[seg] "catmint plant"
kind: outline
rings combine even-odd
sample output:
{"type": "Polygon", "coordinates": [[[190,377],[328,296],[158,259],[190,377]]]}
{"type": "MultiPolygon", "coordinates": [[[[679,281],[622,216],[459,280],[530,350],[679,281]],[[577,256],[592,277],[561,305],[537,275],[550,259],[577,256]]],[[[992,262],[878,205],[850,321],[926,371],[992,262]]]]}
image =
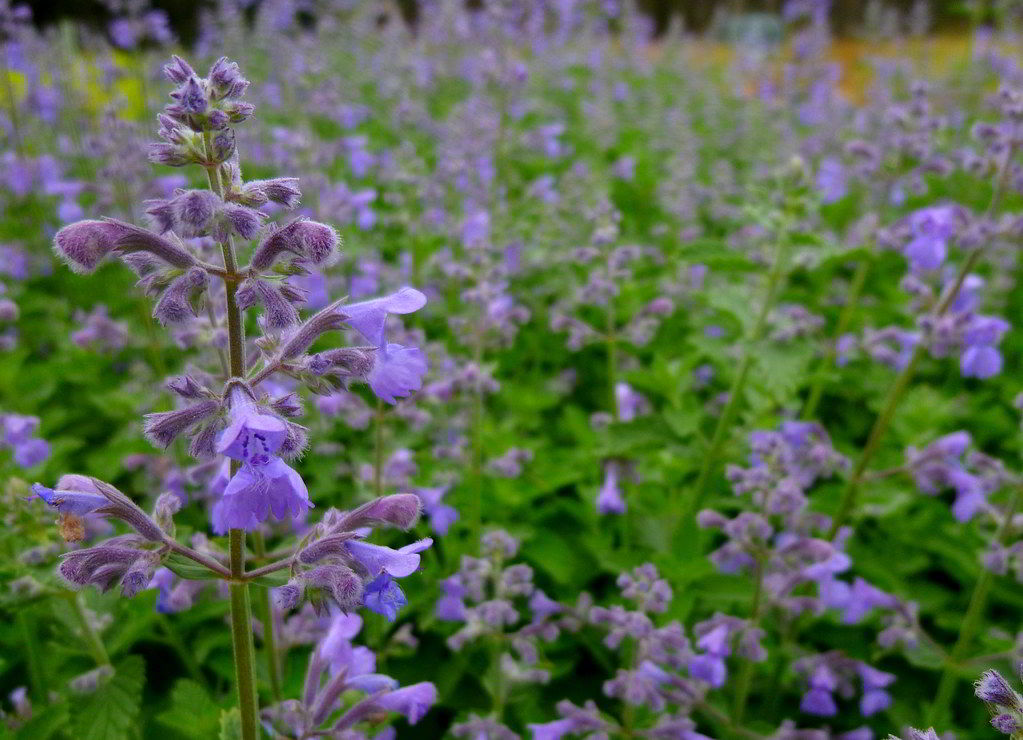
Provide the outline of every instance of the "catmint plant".
{"type": "MultiPolygon", "coordinates": [[[[188,438],[188,454],[199,461],[223,460],[228,479],[211,510],[211,530],[227,538],[223,546],[208,540],[201,550],[175,540],[173,518],[183,502],[171,492],[160,496],[150,514],[114,486],[93,477],[67,475],[55,489],[36,483],[34,493],[60,515],[61,531],[69,541],[83,539],[85,516],[98,515],[126,523],[131,531],[64,555],[58,573],[73,587],[119,588],[124,597],[134,596],[155,580],[169,612],[174,602],[172,573],[185,580],[220,579],[228,584],[237,688],[243,738],[257,738],[260,724],[254,665],[250,583],[273,583],[282,570],[291,572],[277,599],[287,609],[306,598],[318,608],[351,615],[364,606],[392,617],[406,601],[394,578],[413,574],[429,539],[396,551],[364,541],[372,528],[388,526],[409,529],[422,508],[416,495],[385,496],[346,513],[330,508],[286,556],[251,569],[246,562],[246,532],[250,532],[259,557],[263,557],[263,523],[275,520],[300,521],[314,505],[301,475],[290,463],[307,447],[306,429],[295,420],[304,413],[297,394],[275,392],[275,376],[319,392],[333,383],[363,381],[388,404],[417,390],[427,366],[421,349],[388,341],[388,316],[412,313],[425,305],[425,295],[408,286],[388,296],[351,303],[335,300],[304,320],[296,307],[304,295],[288,278],[338,259],[339,237],[331,226],[300,217],[270,225],[264,208],[269,202],[291,210],[301,198],[297,178],[243,179],[234,129],[252,116],[255,107],[242,99],[249,84],[235,63],[221,57],[203,78],[178,56],[164,67],[164,75],[177,86],[158,120],[160,140],[147,150],[152,162],[173,167],[196,166],[205,171],[209,189],[177,189],[171,197],[145,203],[151,229],[110,218],[77,222],[61,229],[53,239],[56,252],[74,272],[93,272],[106,257],[118,258],[138,276],[141,289],[154,300],[153,317],[166,327],[192,323],[204,305],[222,305],[206,316],[214,333],[226,322],[226,362],[219,373],[183,374],[166,384],[179,400],[174,410],[147,414],[143,425],[146,438],[164,449],[180,437],[188,438]],[[340,330],[351,331],[359,343],[313,350],[323,335],[340,330]],[[259,307],[258,338],[246,341],[246,311],[259,307]],[[220,263],[193,240],[211,240],[220,247],[220,263]]],[[[416,720],[434,700],[430,684],[399,691],[386,682],[366,685],[372,697],[341,722],[341,730],[388,706],[416,720]]],[[[290,725],[303,738],[325,720],[346,684],[329,682],[302,723],[290,725]]],[[[273,652],[272,618],[262,623],[264,644],[273,652]]],[[[310,666],[311,683],[323,669],[310,666]]]]}

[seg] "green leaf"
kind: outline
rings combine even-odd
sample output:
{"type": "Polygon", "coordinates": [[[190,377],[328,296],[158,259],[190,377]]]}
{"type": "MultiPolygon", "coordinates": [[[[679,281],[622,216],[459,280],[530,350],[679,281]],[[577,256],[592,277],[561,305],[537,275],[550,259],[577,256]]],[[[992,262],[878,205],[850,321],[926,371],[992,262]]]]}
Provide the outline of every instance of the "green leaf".
{"type": "Polygon", "coordinates": [[[288,570],[281,570],[251,580],[250,583],[271,587],[281,586],[287,583],[289,579],[288,570]]]}
{"type": "Polygon", "coordinates": [[[202,686],[190,679],[182,679],[175,684],[171,694],[171,706],[157,717],[158,721],[170,728],[178,731],[186,737],[212,737],[216,735],[221,725],[221,709],[209,696],[202,686]]]}
{"type": "Polygon", "coordinates": [[[236,706],[228,710],[222,710],[220,717],[220,729],[219,740],[242,740],[242,727],[240,711],[236,706]]]}
{"type": "Polygon", "coordinates": [[[77,698],[74,702],[73,723],[75,740],[127,740],[139,737],[139,718],[142,690],[145,678],[144,663],[141,656],[131,655],[116,665],[114,675],[94,692],[77,698]]]}
{"type": "Polygon", "coordinates": [[[49,705],[44,710],[37,713],[14,733],[9,735],[4,735],[1,737],[15,737],[19,740],[47,740],[57,733],[67,729],[69,722],[68,706],[66,702],[62,702],[49,705]]]}
{"type": "Polygon", "coordinates": [[[221,578],[217,573],[177,553],[172,553],[163,563],[167,568],[180,577],[190,580],[213,580],[221,578]]]}

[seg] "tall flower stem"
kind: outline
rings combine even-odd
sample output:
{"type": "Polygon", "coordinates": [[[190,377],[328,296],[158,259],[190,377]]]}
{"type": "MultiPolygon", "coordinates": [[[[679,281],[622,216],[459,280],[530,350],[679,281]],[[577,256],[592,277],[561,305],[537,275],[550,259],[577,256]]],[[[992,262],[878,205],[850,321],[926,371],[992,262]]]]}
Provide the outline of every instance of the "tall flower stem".
{"type": "MultiPolygon", "coordinates": [[[[252,622],[250,596],[245,578],[245,532],[241,529],[229,529],[230,570],[232,581],[229,586],[230,596],[232,640],[243,740],[256,740],[258,736],[258,698],[256,689],[252,622]]],[[[232,238],[229,234],[221,244],[225,276],[223,280],[226,298],[229,345],[229,364],[232,377],[243,378],[245,374],[244,343],[244,330],[241,313],[236,302],[237,278],[237,262],[232,238]]],[[[210,189],[218,196],[222,195],[219,166],[206,167],[210,189]]],[[[207,156],[212,150],[210,132],[203,133],[207,156]]],[[[238,471],[239,463],[233,460],[231,465],[232,476],[238,471]]]]}
{"type": "MultiPolygon", "coordinates": [[[[856,462],[848,479],[829,533],[829,539],[833,539],[838,530],[846,523],[855,510],[858,493],[868,466],[875,454],[893,418],[898,406],[909,387],[917,367],[926,352],[925,342],[921,341],[916,347],[909,361],[897,377],[891,388],[868,436],[867,441],[856,462]]],[[[933,316],[939,318],[945,314],[957,297],[966,278],[978,263],[982,254],[982,249],[973,249],[962,263],[952,284],[944,293],[933,310],[933,316]]],[[[983,216],[985,220],[991,216],[997,208],[1005,192],[1015,148],[1010,147],[1002,164],[987,208],[983,216]]]]}
{"type": "Polygon", "coordinates": [[[376,410],[374,416],[374,467],[373,474],[374,496],[379,497],[383,496],[383,477],[384,443],[383,435],[384,427],[384,413],[383,402],[378,399],[376,410]]]}
{"type": "MultiPolygon", "coordinates": [[[[736,727],[741,726],[743,719],[753,675],[754,665],[753,660],[747,658],[743,663],[737,678],[734,701],[734,705],[731,724],[736,727]]],[[[750,627],[751,631],[757,629],[761,618],[763,595],[764,566],[763,559],[758,557],[756,561],[754,579],[754,592],[751,608],[750,627]]]]}
{"type": "MultiPolygon", "coordinates": [[[[928,722],[934,724],[949,708],[950,701],[959,679],[958,670],[983,617],[988,595],[994,581],[994,573],[985,567],[973,590],[966,612],[963,617],[955,643],[945,662],[935,697],[928,713],[928,722]]],[[[1004,543],[1010,533],[1013,520],[1023,497],[1023,486],[1016,484],[1008,508],[996,534],[996,541],[1000,544],[1004,543]]]]}
{"type": "Polygon", "coordinates": [[[838,319],[834,336],[820,361],[813,378],[813,383],[801,415],[804,420],[813,420],[823,394],[827,373],[837,355],[836,342],[847,332],[857,308],[872,263],[868,256],[859,261],[852,278],[846,300],[838,319]]]}
{"type": "Polygon", "coordinates": [[[786,246],[788,235],[784,231],[778,235],[772,269],[769,274],[757,314],[745,337],[738,368],[728,393],[728,400],[717,421],[707,450],[704,455],[698,477],[691,494],[689,505],[684,508],[687,519],[693,517],[703,504],[711,476],[715,472],[723,448],[728,439],[734,418],[738,411],[748,377],[754,361],[756,346],[763,336],[769,314],[775,303],[786,271],[786,246]]]}
{"type": "MultiPolygon", "coordinates": [[[[260,614],[263,624],[263,647],[266,657],[268,672],[271,688],[271,694],[275,704],[279,704],[282,699],[280,660],[276,645],[274,613],[272,607],[269,588],[264,586],[254,587],[258,596],[260,614]]],[[[252,536],[254,551],[259,558],[266,558],[266,550],[263,532],[255,531],[252,536]]]]}

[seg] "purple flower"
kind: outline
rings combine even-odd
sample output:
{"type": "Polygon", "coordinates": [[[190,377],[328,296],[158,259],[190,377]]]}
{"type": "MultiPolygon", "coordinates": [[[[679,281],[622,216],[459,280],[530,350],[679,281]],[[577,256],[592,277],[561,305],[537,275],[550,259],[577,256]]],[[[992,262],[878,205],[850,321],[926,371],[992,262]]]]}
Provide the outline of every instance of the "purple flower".
{"type": "Polygon", "coordinates": [[[394,621],[399,610],[407,604],[407,600],[403,591],[388,573],[382,573],[364,587],[363,604],[369,610],[384,616],[390,621],[394,621]]]}
{"type": "Polygon", "coordinates": [[[71,514],[82,516],[108,504],[108,499],[97,491],[93,492],[72,490],[54,490],[37,483],[32,486],[32,492],[48,505],[56,509],[63,514],[71,514]]]}
{"type": "Polygon", "coordinates": [[[278,519],[298,516],[313,505],[309,500],[307,488],[300,475],[280,458],[275,457],[265,465],[244,464],[230,480],[221,499],[214,506],[212,514],[214,531],[219,534],[225,534],[231,529],[253,530],[272,513],[278,519]]]}
{"type": "Polygon", "coordinates": [[[620,464],[612,459],[605,464],[605,478],[596,498],[597,511],[601,514],[623,514],[626,510],[626,504],[619,484],[620,464]]]}
{"type": "Polygon", "coordinates": [[[467,592],[459,576],[455,574],[441,581],[440,584],[443,594],[435,606],[435,615],[438,619],[446,621],[464,621],[466,617],[466,606],[464,602],[467,592]]]}
{"type": "Polygon", "coordinates": [[[822,203],[827,204],[840,200],[847,192],[847,181],[845,168],[839,159],[828,157],[820,161],[816,181],[816,185],[820,195],[822,203]]]}
{"type": "Polygon", "coordinates": [[[392,343],[380,347],[374,355],[373,365],[366,379],[373,393],[379,398],[392,405],[396,404],[396,399],[407,397],[422,387],[422,381],[428,368],[425,354],[417,347],[408,347],[392,343]]]}
{"type": "Polygon", "coordinates": [[[413,489],[414,493],[419,496],[422,501],[424,511],[429,519],[430,525],[434,532],[442,536],[446,535],[452,524],[460,518],[457,510],[441,501],[451,486],[446,485],[434,487],[425,487],[413,489]]]}
{"type": "Polygon", "coordinates": [[[863,663],[859,663],[857,667],[863,686],[863,693],[860,703],[860,712],[865,718],[890,707],[892,697],[884,689],[895,681],[895,675],[881,671],[863,663]]]}
{"type": "Polygon", "coordinates": [[[715,688],[723,686],[727,676],[727,668],[724,658],[730,654],[729,639],[729,631],[727,625],[721,624],[698,639],[697,646],[705,653],[695,655],[689,660],[688,667],[689,674],[693,677],[705,681],[715,688]]]}
{"type": "Polygon", "coordinates": [[[829,667],[822,663],[814,671],[810,678],[810,688],[804,695],[800,704],[800,710],[805,713],[820,716],[835,716],[838,710],[832,694],[837,687],[837,679],[829,667]]]}
{"type": "Polygon", "coordinates": [[[1003,366],[1003,359],[1001,353],[994,347],[982,345],[966,347],[960,358],[960,369],[963,376],[984,379],[992,377],[1000,373],[1003,366]]]}
{"type": "Polygon", "coordinates": [[[402,714],[410,724],[414,724],[420,720],[437,700],[437,691],[433,683],[427,682],[421,682],[389,692],[376,700],[377,705],[384,709],[402,714]]]}
{"type": "Polygon", "coordinates": [[[357,303],[342,305],[338,310],[348,325],[357,330],[373,347],[382,348],[386,346],[385,333],[386,318],[388,314],[406,314],[415,312],[425,306],[427,299],[423,293],[411,287],[404,287],[393,294],[357,303]]]}
{"type": "Polygon", "coordinates": [[[344,544],[352,557],[374,578],[383,573],[396,577],[405,577],[419,569],[420,559],[419,553],[428,548],[432,543],[432,539],[425,538],[396,550],[388,547],[367,543],[360,540],[350,540],[344,544]]]}
{"type": "Polygon", "coordinates": [[[912,236],[904,251],[914,273],[938,269],[946,258],[948,241],[957,233],[962,224],[962,210],[954,206],[945,205],[926,208],[915,212],[909,217],[909,226],[912,236]]]}
{"type": "Polygon", "coordinates": [[[267,465],[281,447],[287,437],[287,424],[276,416],[260,412],[248,392],[242,389],[234,389],[231,393],[230,424],[218,437],[217,448],[218,453],[250,465],[267,465]]]}
{"type": "Polygon", "coordinates": [[[312,506],[305,484],[299,474],[276,455],[288,438],[288,426],[283,420],[259,410],[246,389],[236,388],[231,391],[230,424],[218,435],[217,452],[242,462],[242,466],[229,481],[220,500],[215,505],[213,511],[213,524],[215,533],[222,534],[233,528],[252,530],[272,512],[275,518],[296,517],[312,506]]]}

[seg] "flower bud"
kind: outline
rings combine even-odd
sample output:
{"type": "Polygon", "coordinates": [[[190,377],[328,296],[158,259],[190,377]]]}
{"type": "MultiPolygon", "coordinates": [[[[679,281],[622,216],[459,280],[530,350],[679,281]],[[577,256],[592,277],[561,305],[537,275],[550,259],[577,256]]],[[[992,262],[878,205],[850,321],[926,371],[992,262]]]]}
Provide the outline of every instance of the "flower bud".
{"type": "Polygon", "coordinates": [[[265,328],[274,333],[298,324],[299,316],[297,311],[276,286],[264,280],[258,279],[247,279],[240,286],[236,295],[239,307],[244,310],[257,304],[262,304],[265,310],[264,314],[265,328]]]}
{"type": "Polygon", "coordinates": [[[981,677],[975,684],[975,693],[978,698],[985,702],[1004,708],[1018,711],[1023,709],[1023,704],[1020,697],[1003,677],[996,670],[990,670],[983,673],[981,677]]]}
{"type": "Polygon", "coordinates": [[[337,564],[320,566],[304,573],[302,577],[306,584],[324,590],[329,597],[345,612],[353,612],[361,602],[363,587],[362,579],[351,569],[343,565],[337,564]]]}
{"type": "Polygon", "coordinates": [[[301,197],[297,178],[276,178],[268,180],[251,181],[245,184],[242,190],[242,197],[258,202],[246,204],[253,205],[261,205],[267,201],[271,201],[292,209],[298,205],[301,197]]]}
{"type": "Polygon", "coordinates": [[[148,586],[159,563],[159,556],[154,553],[147,553],[136,560],[127,570],[121,580],[121,594],[127,598],[132,598],[148,586]]]}
{"type": "Polygon", "coordinates": [[[316,264],[326,264],[335,256],[339,243],[337,232],[330,226],[320,223],[302,219],[298,219],[285,226],[274,231],[267,236],[253,255],[251,262],[252,268],[257,271],[264,271],[271,267],[285,252],[293,253],[300,258],[316,264]]]}
{"type": "Polygon", "coordinates": [[[68,265],[74,272],[84,273],[93,271],[102,259],[114,249],[116,241],[125,233],[122,226],[117,222],[87,220],[74,223],[59,230],[54,239],[55,251],[68,265]]]}
{"type": "Polygon", "coordinates": [[[159,412],[146,414],[144,418],[144,434],[155,446],[167,447],[181,434],[219,411],[220,405],[217,401],[207,400],[192,405],[185,408],[167,412],[159,412]]]}
{"type": "Polygon", "coordinates": [[[297,556],[299,561],[308,565],[318,562],[328,557],[340,557],[348,555],[343,544],[357,535],[353,532],[343,532],[327,536],[319,539],[299,551],[297,556]]]}
{"type": "Polygon", "coordinates": [[[276,609],[280,611],[288,611],[296,607],[302,598],[303,592],[303,587],[300,581],[292,580],[286,584],[272,590],[272,595],[276,609]]]}
{"type": "Polygon", "coordinates": [[[206,286],[206,273],[200,268],[196,267],[189,270],[184,274],[174,279],[164,291],[153,310],[153,316],[164,325],[183,322],[196,314],[196,310],[192,304],[193,297],[206,286]]]}
{"type": "Polygon", "coordinates": [[[165,76],[172,82],[179,84],[183,83],[190,78],[195,77],[196,74],[189,64],[177,55],[172,55],[172,61],[163,66],[162,70],[165,76]]]}
{"type": "Polygon", "coordinates": [[[351,378],[365,378],[373,368],[374,362],[374,353],[368,350],[351,347],[343,347],[337,349],[325,351],[311,356],[308,361],[308,368],[314,375],[323,375],[332,371],[351,378]]]}
{"type": "Polygon", "coordinates": [[[420,497],[414,494],[403,493],[386,496],[368,502],[348,513],[342,519],[339,529],[346,531],[368,526],[390,525],[402,529],[409,529],[416,523],[421,512],[422,503],[420,497]]]}

